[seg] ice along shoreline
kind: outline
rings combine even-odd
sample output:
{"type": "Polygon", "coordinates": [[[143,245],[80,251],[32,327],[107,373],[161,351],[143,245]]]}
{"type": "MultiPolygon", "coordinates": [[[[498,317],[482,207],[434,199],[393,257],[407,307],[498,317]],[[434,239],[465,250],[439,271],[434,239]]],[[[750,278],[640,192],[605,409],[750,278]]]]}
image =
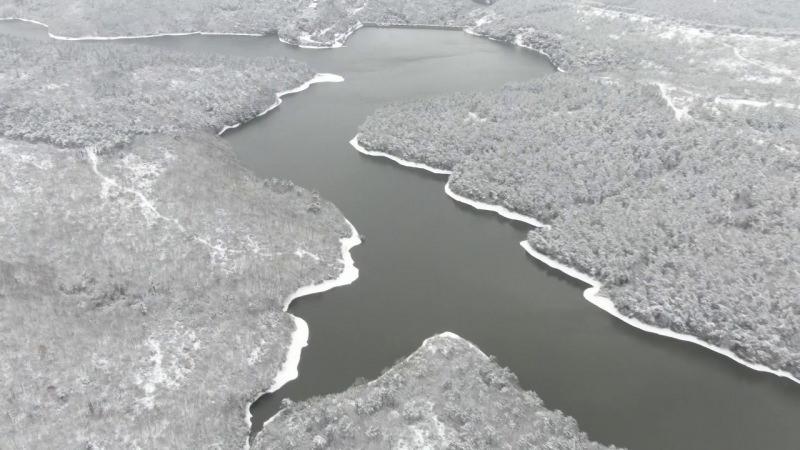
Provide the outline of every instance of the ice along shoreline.
{"type": "MultiPolygon", "coordinates": [[[[283,305],[283,310],[288,313],[288,309],[295,300],[306,296],[324,292],[334,288],[351,284],[359,277],[359,271],[351,254],[351,249],[362,243],[359,233],[350,221],[346,219],[347,223],[351,230],[351,236],[340,239],[341,247],[341,261],[344,266],[338,277],[336,278],[300,287],[286,298],[283,305]]],[[[246,404],[246,422],[248,429],[252,429],[252,415],[250,411],[252,405],[264,395],[276,392],[287,383],[296,379],[299,375],[298,369],[302,351],[308,344],[309,334],[309,328],[307,322],[299,317],[289,313],[295,323],[296,328],[292,335],[291,342],[283,364],[281,368],[274,378],[271,386],[257,395],[254,400],[246,404]]],[[[245,450],[250,448],[251,437],[248,433],[244,446],[245,450]]]]}
{"type": "MultiPolygon", "coordinates": [[[[248,430],[252,430],[252,415],[250,411],[252,405],[264,395],[276,392],[287,383],[295,379],[300,375],[298,370],[303,348],[307,347],[310,332],[307,322],[301,318],[287,312],[294,300],[302,297],[319,293],[341,286],[353,283],[359,277],[359,271],[351,254],[351,249],[361,243],[360,235],[352,223],[344,218],[351,231],[351,235],[340,239],[341,249],[341,256],[340,261],[344,267],[336,278],[330,279],[300,287],[285,299],[283,305],[283,311],[288,313],[294,322],[295,326],[283,364],[274,378],[269,388],[257,394],[254,399],[245,405],[245,421],[248,430]]],[[[245,121],[226,126],[217,133],[220,136],[232,129],[236,129],[245,124],[272,111],[282,103],[282,97],[301,92],[318,83],[337,83],[345,81],[342,76],[328,73],[319,73],[298,86],[275,94],[276,100],[266,109],[252,118],[245,121]]],[[[251,438],[248,432],[243,448],[249,449],[251,438]]]]}
{"type": "MultiPolygon", "coordinates": [[[[727,349],[716,346],[691,335],[681,333],[647,324],[637,319],[626,316],[618,310],[612,300],[599,294],[603,284],[592,277],[537,251],[531,247],[527,240],[523,240],[520,244],[529,255],[550,267],[591,286],[584,290],[584,297],[588,302],[629,325],[643,331],[661,336],[695,344],[728,358],[741,365],[758,372],[768,373],[791,381],[800,384],[800,379],[786,371],[747,361],[727,349]]],[[[445,193],[455,201],[466,204],[478,210],[491,211],[511,220],[524,222],[537,228],[549,228],[549,226],[532,217],[526,216],[509,210],[501,206],[489,204],[469,199],[453,192],[449,185],[449,179],[444,188],[445,193]]],[[[434,168],[425,164],[415,163],[383,152],[368,150],[361,145],[357,135],[349,142],[357,151],[368,156],[374,156],[386,158],[406,167],[425,170],[436,174],[451,175],[452,171],[434,168]]]]}
{"type": "Polygon", "coordinates": [[[282,102],[282,97],[301,92],[309,88],[311,85],[319,83],[336,83],[343,82],[344,78],[339,75],[327,73],[318,73],[312,78],[298,86],[287,90],[278,92],[275,94],[276,98],[275,102],[266,109],[258,114],[254,117],[241,122],[226,126],[217,133],[220,137],[229,130],[238,128],[242,125],[265,115],[279,106],[282,102]]]}
{"type": "Polygon", "coordinates": [[[231,36],[254,37],[277,36],[278,40],[284,44],[304,49],[320,50],[341,48],[345,46],[347,40],[357,31],[363,28],[398,28],[421,29],[436,29],[459,30],[467,34],[518,47],[537,52],[546,57],[552,66],[559,72],[566,72],[553,59],[548,53],[524,44],[519,34],[515,34],[513,42],[500,39],[475,31],[473,26],[447,26],[416,24],[366,23],[358,21],[344,32],[335,34],[333,40],[328,42],[314,40],[309,33],[298,36],[294,41],[273,33],[242,33],[197,31],[118,36],[77,36],[73,37],[54,34],[49,31],[50,25],[36,20],[16,17],[0,17],[0,21],[19,21],[33,24],[46,28],[49,38],[64,41],[104,41],[149,39],[163,37],[196,36],[231,36]]]}

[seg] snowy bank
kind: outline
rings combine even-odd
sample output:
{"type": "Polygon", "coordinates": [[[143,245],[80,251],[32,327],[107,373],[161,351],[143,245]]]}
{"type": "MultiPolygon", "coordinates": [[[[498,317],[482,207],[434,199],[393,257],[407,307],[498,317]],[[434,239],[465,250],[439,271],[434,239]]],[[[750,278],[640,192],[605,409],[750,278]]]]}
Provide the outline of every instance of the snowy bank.
{"type": "Polygon", "coordinates": [[[434,168],[434,167],[424,164],[411,162],[387,153],[368,150],[359,144],[359,135],[357,135],[349,141],[350,145],[354,147],[358,151],[366,155],[387,158],[399,164],[407,167],[425,170],[436,174],[449,175],[453,172],[447,170],[434,168]]]}
{"type": "Polygon", "coordinates": [[[483,38],[486,38],[493,41],[516,46],[539,53],[547,58],[550,63],[558,72],[565,73],[566,71],[556,64],[553,58],[546,52],[540,49],[535,48],[529,45],[525,44],[521,33],[514,35],[514,40],[512,41],[496,38],[488,34],[479,32],[471,27],[466,27],[461,30],[470,35],[483,38]]]}
{"type": "Polygon", "coordinates": [[[265,34],[249,33],[213,32],[198,31],[186,32],[164,33],[140,35],[120,36],[80,36],[72,37],[53,34],[49,30],[49,25],[35,20],[13,17],[8,17],[4,18],[0,18],[0,21],[19,21],[34,24],[48,29],[48,35],[51,39],[66,41],[103,41],[126,40],[145,39],[163,37],[172,37],[198,35],[219,36],[235,36],[258,37],[266,36],[265,34]]]}
{"type": "MultiPolygon", "coordinates": [[[[609,298],[598,295],[603,283],[575,269],[560,263],[554,259],[540,253],[532,248],[527,240],[520,243],[527,253],[549,266],[590,285],[584,292],[584,298],[594,305],[631,326],[650,333],[687,342],[693,343],[727,357],[738,363],[756,371],[768,373],[785,378],[800,384],[800,379],[786,371],[773,369],[761,364],[748,362],[731,351],[708,343],[694,336],[675,332],[671,330],[650,325],[636,319],[626,316],[620,312],[609,298]]],[[[532,217],[526,216],[509,210],[501,206],[489,204],[469,199],[455,193],[449,188],[449,180],[445,187],[446,194],[455,200],[466,204],[480,210],[493,211],[509,219],[524,222],[538,228],[548,228],[549,226],[532,217]]],[[[386,153],[366,150],[358,143],[358,135],[349,142],[359,151],[368,155],[386,157],[404,166],[423,169],[439,174],[450,174],[451,172],[421,164],[410,162],[386,153]]]]}
{"type": "MultiPolygon", "coordinates": [[[[279,106],[282,102],[282,97],[303,91],[307,89],[312,85],[318,83],[324,83],[329,82],[334,83],[343,82],[344,78],[335,74],[321,73],[315,75],[313,78],[294,88],[276,93],[277,100],[263,111],[256,115],[253,119],[263,116],[279,106]]],[[[218,132],[218,135],[222,135],[229,130],[240,127],[244,122],[239,122],[235,124],[226,126],[218,132]]]]}
{"type": "Polygon", "coordinates": [[[511,220],[524,222],[534,227],[541,228],[549,228],[550,226],[541,222],[536,219],[519,213],[502,206],[476,201],[460,195],[451,190],[449,179],[444,188],[447,195],[458,202],[464,203],[474,208],[479,210],[495,212],[501,216],[511,220]]]}
{"type": "Polygon", "coordinates": [[[800,384],[800,379],[785,371],[773,369],[761,364],[757,364],[746,361],[729,350],[715,346],[699,339],[694,336],[675,332],[669,329],[653,326],[636,319],[623,315],[609,298],[599,295],[602,283],[588,275],[581,272],[537,251],[525,239],[520,245],[533,257],[549,266],[585,283],[591,286],[584,291],[584,298],[594,305],[631,326],[647,332],[670,338],[692,343],[713,351],[751,369],[776,375],[800,384]]]}
{"type": "MultiPolygon", "coordinates": [[[[255,400],[246,405],[246,421],[248,429],[252,428],[252,417],[250,410],[253,403],[263,395],[276,392],[287,383],[297,378],[302,349],[308,345],[309,331],[307,323],[301,318],[290,314],[295,323],[295,330],[292,334],[290,344],[283,365],[274,378],[271,386],[265,391],[256,396],[255,400]]],[[[341,286],[353,283],[359,277],[359,271],[355,264],[350,252],[352,248],[360,244],[361,240],[359,234],[353,225],[348,220],[347,223],[351,230],[351,236],[340,239],[341,247],[341,262],[345,265],[337,278],[301,287],[286,298],[283,305],[283,310],[287,311],[293,301],[298,298],[323,292],[341,286]]],[[[248,449],[250,445],[249,435],[243,448],[248,449]]]]}
{"type": "MultiPolygon", "coordinates": [[[[302,34],[293,39],[288,39],[282,36],[278,36],[279,41],[287,45],[293,46],[304,49],[332,49],[344,47],[347,41],[355,32],[364,27],[387,28],[432,29],[449,30],[460,30],[471,35],[486,38],[491,40],[521,47],[544,55],[559,72],[566,72],[556,65],[550,55],[545,52],[524,44],[520,35],[515,35],[515,41],[507,41],[495,38],[485,34],[477,32],[471,27],[443,26],[415,24],[411,25],[382,23],[364,23],[358,21],[343,33],[336,33],[331,41],[317,41],[310,32],[302,34]]],[[[200,31],[165,33],[123,36],[82,36],[72,37],[53,34],[49,30],[49,25],[35,20],[13,17],[0,18],[0,21],[21,21],[37,25],[48,29],[48,36],[53,39],[65,41],[103,41],[128,40],[201,35],[208,36],[229,36],[262,37],[271,35],[267,33],[241,33],[200,31]]]]}
{"type": "MultiPolygon", "coordinates": [[[[470,199],[453,192],[449,185],[449,180],[445,185],[445,193],[450,197],[457,201],[468,205],[478,210],[491,211],[511,220],[520,221],[536,227],[542,227],[546,228],[550,226],[545,224],[535,219],[510,210],[502,206],[485,203],[470,199]]],[[[425,170],[436,174],[451,175],[452,171],[437,168],[424,164],[411,162],[387,153],[376,151],[368,150],[361,145],[358,140],[359,135],[356,135],[349,143],[359,152],[369,156],[375,156],[389,159],[399,164],[407,167],[425,170]]]]}

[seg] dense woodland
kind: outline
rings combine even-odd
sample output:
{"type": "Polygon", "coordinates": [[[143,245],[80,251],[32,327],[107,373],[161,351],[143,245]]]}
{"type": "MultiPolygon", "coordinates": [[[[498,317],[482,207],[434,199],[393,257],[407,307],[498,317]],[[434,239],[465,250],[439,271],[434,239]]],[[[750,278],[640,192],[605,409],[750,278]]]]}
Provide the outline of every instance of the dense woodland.
{"type": "Polygon", "coordinates": [[[0,139],[0,343],[4,356],[0,362],[3,415],[0,425],[4,443],[16,448],[64,447],[69,448],[188,448],[241,446],[249,431],[244,421],[246,404],[271,385],[284,360],[296,323],[283,310],[285,299],[299,287],[335,277],[342,271],[340,238],[350,236],[351,229],[334,205],[287,181],[257,179],[239,164],[229,146],[214,133],[224,124],[250,117],[275,101],[275,92],[305,81],[311,75],[305,65],[281,60],[251,60],[177,55],[131,45],[55,44],[0,38],[0,123],[6,137],[0,139]],[[321,258],[304,258],[301,249],[321,258]]]}
{"type": "Polygon", "coordinates": [[[658,82],[674,87],[668,94],[679,102],[692,101],[700,99],[713,102],[715,98],[754,99],[764,102],[773,101],[795,105],[800,104],[800,86],[797,69],[800,65],[800,40],[790,38],[791,30],[782,28],[765,31],[757,27],[778,17],[785,18],[784,25],[793,25],[795,34],[800,33],[800,20],[787,20],[798,14],[794,5],[783,2],[770,2],[769,7],[733,8],[729,2],[687,1],[685,8],[673,7],[667,12],[665,6],[674,2],[638,1],[654,5],[652,11],[662,11],[661,15],[649,16],[645,7],[634,10],[614,8],[601,2],[538,0],[501,0],[486,11],[481,11],[472,32],[546,52],[558,67],[569,72],[603,72],[607,76],[624,76],[642,81],[658,82]],[[736,11],[738,26],[733,29],[721,26],[730,11],[736,11]]]}
{"type": "Polygon", "coordinates": [[[510,85],[496,92],[462,94],[389,106],[378,111],[361,126],[361,141],[370,148],[454,171],[449,183],[456,193],[488,203],[500,204],[553,225],[551,229],[533,230],[528,238],[535,248],[601,279],[615,303],[625,313],[649,323],[698,336],[751,360],[800,375],[800,309],[796,301],[799,293],[800,231],[798,140],[800,119],[797,113],[783,108],[697,109],[694,120],[677,121],[654,85],[556,74],[545,79],[510,85]]]}
{"type": "Polygon", "coordinates": [[[512,85],[496,92],[462,94],[389,106],[376,111],[361,128],[361,141],[370,148],[454,171],[450,183],[455,192],[484,202],[500,204],[552,224],[552,229],[533,231],[528,239],[540,250],[600,278],[622,312],[652,324],[696,335],[751,360],[800,375],[800,309],[795,302],[800,288],[797,271],[798,212],[797,201],[800,86],[800,41],[796,40],[798,10],[792,2],[778,1],[763,7],[744,0],[731,4],[706,1],[673,3],[656,0],[580,2],[501,0],[477,14],[471,32],[545,52],[556,66],[576,75],[555,75],[545,80],[512,85]]]}
{"type": "MultiPolygon", "coordinates": [[[[0,17],[21,17],[49,23],[51,33],[68,36],[113,36],[202,31],[278,35],[286,42],[309,45],[339,45],[359,23],[447,25],[545,52],[559,68],[571,72],[486,93],[469,93],[390,106],[377,111],[361,129],[367,147],[455,171],[450,182],[456,193],[539,217],[553,227],[529,233],[533,247],[599,278],[621,312],[647,322],[697,336],[751,360],[800,375],[799,190],[800,56],[796,2],[658,0],[559,1],[553,0],[435,0],[227,1],[16,0],[0,7],[0,17]],[[765,107],[729,109],[745,101],[765,107]]],[[[231,159],[230,150],[206,131],[251,118],[274,101],[274,93],[311,77],[306,66],[285,60],[186,56],[125,45],[33,44],[0,37],[0,194],[0,316],[3,342],[15,350],[0,366],[8,394],[0,429],[17,447],[34,446],[38,439],[81,446],[238,446],[245,433],[241,406],[272,379],[293,326],[280,310],[281,300],[296,287],[338,273],[338,238],[350,232],[333,206],[289,182],[255,180],[231,159]],[[320,263],[294,256],[298,246],[323,258],[320,263]]],[[[439,336],[382,378],[339,395],[288,406],[266,429],[258,445],[308,448],[412,445],[420,435],[457,447],[591,447],[572,419],[545,410],[534,394],[520,391],[511,375],[460,340],[439,336]]]]}
{"type": "Polygon", "coordinates": [[[85,147],[90,145],[103,150],[129,143],[135,135],[155,133],[172,133],[189,130],[216,130],[254,117],[276,101],[275,92],[298,86],[314,75],[306,65],[282,58],[243,59],[214,55],[189,55],[142,46],[111,43],[38,42],[0,35],[0,128],[6,138],[49,143],[64,147],[85,147]]]}
{"type": "Polygon", "coordinates": [[[507,369],[502,368],[471,344],[457,336],[447,333],[427,339],[421,347],[406,359],[396,364],[376,380],[355,386],[342,393],[290,404],[267,423],[252,448],[257,449],[447,448],[452,449],[503,448],[542,448],[599,450],[609,448],[591,441],[579,429],[575,420],[558,411],[548,410],[535,393],[520,389],[515,376],[507,369]]]}

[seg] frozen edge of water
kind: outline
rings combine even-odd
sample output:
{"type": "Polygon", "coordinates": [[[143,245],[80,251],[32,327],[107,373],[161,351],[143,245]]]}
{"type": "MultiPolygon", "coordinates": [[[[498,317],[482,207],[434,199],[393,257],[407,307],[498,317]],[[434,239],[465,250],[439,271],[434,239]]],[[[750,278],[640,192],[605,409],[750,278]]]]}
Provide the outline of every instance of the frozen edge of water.
{"type": "MultiPolygon", "coordinates": [[[[492,37],[475,31],[473,27],[468,26],[458,27],[444,27],[420,25],[397,25],[376,23],[367,25],[357,20],[356,23],[343,33],[336,33],[333,40],[328,42],[316,41],[307,33],[300,35],[296,43],[278,35],[279,41],[287,45],[293,46],[304,49],[313,49],[320,50],[341,48],[345,46],[347,40],[357,31],[366,26],[381,28],[442,28],[462,31],[468,34],[507,44],[518,46],[538,53],[546,57],[552,66],[559,72],[566,72],[557,65],[549,54],[543,51],[524,44],[519,34],[514,35],[514,41],[508,41],[492,37]]],[[[166,33],[139,35],[113,36],[84,36],[72,37],[53,34],[49,30],[49,24],[34,20],[16,17],[0,17],[0,21],[21,21],[41,26],[48,30],[48,35],[51,39],[66,41],[102,41],[129,40],[198,35],[215,36],[230,36],[263,37],[271,34],[216,32],[209,32],[201,31],[166,33]]]]}
{"type": "MultiPolygon", "coordinates": [[[[502,206],[475,201],[457,194],[449,187],[449,179],[444,188],[446,194],[450,197],[459,202],[467,204],[476,209],[494,212],[502,216],[511,220],[520,221],[539,228],[549,228],[549,225],[543,223],[533,218],[510,210],[502,206]]],[[[349,143],[359,152],[366,155],[387,158],[403,166],[425,170],[436,174],[447,175],[451,175],[453,171],[435,168],[425,164],[411,162],[387,153],[376,151],[368,150],[361,145],[358,140],[359,135],[356,135],[349,143]]]]}
{"type": "Polygon", "coordinates": [[[493,41],[512,45],[539,53],[547,58],[551,65],[555,68],[557,72],[564,73],[567,72],[556,64],[551,55],[544,51],[525,44],[522,38],[522,33],[514,34],[514,40],[512,41],[495,38],[487,34],[476,31],[473,27],[465,27],[461,30],[470,35],[488,39],[493,41]]]}
{"type": "Polygon", "coordinates": [[[747,361],[727,349],[708,343],[692,335],[680,333],[666,328],[657,327],[627,316],[620,312],[610,298],[602,296],[599,293],[603,285],[596,279],[535,250],[528,241],[524,240],[520,244],[529,255],[549,266],[571,277],[590,285],[590,287],[584,290],[583,296],[589,302],[611,315],[627,324],[643,331],[678,340],[695,344],[729,358],[737,363],[759,372],[769,373],[792,381],[800,384],[800,379],[785,371],[770,368],[764,365],[747,361]]]}
{"type": "Polygon", "coordinates": [[[407,167],[420,169],[437,174],[444,175],[450,175],[452,171],[442,169],[438,169],[425,164],[408,161],[387,153],[369,150],[360,145],[359,140],[358,142],[359,135],[357,135],[349,141],[350,145],[354,147],[359,152],[369,156],[375,156],[389,159],[399,164],[407,167]]]}
{"type": "MultiPolygon", "coordinates": [[[[283,364],[274,378],[270,387],[256,395],[254,399],[245,405],[245,421],[248,430],[252,430],[252,415],[250,411],[252,404],[264,395],[275,392],[287,383],[299,377],[298,369],[303,347],[308,346],[309,330],[308,324],[301,318],[289,313],[295,324],[295,329],[292,333],[290,343],[283,364]]],[[[335,287],[351,284],[358,278],[359,272],[349,251],[361,242],[358,232],[349,220],[345,219],[351,230],[351,236],[340,239],[342,256],[341,261],[345,266],[337,278],[301,287],[284,300],[283,311],[288,312],[288,308],[295,299],[305,296],[326,291],[335,287]]],[[[304,91],[314,84],[319,83],[331,82],[336,83],[345,81],[341,75],[328,73],[317,73],[310,79],[296,87],[275,93],[276,101],[252,119],[223,127],[218,133],[219,137],[229,130],[238,128],[245,123],[265,115],[282,104],[282,97],[304,91]]],[[[250,434],[249,431],[243,447],[248,450],[250,446],[250,434]]]]}
{"type": "Polygon", "coordinates": [[[163,33],[140,35],[112,36],[81,36],[71,37],[54,34],[49,31],[49,24],[34,20],[16,17],[2,17],[0,21],[21,21],[41,26],[47,29],[49,37],[56,40],[69,41],[105,41],[126,40],[145,39],[161,37],[189,36],[194,35],[225,36],[236,36],[259,37],[266,36],[266,34],[250,33],[212,32],[195,31],[188,32],[163,33]]]}
{"type": "MultiPolygon", "coordinates": [[[[249,431],[252,427],[252,415],[250,411],[252,404],[265,394],[276,392],[284,385],[298,377],[298,368],[303,348],[308,345],[309,329],[307,323],[302,319],[289,313],[295,324],[295,329],[292,333],[291,340],[283,365],[274,378],[270,388],[258,394],[254,400],[246,404],[245,421],[249,431]]],[[[336,279],[328,280],[318,284],[303,286],[288,297],[284,304],[283,310],[287,311],[292,301],[300,297],[326,291],[335,287],[350,284],[358,278],[359,272],[349,251],[361,242],[358,232],[351,223],[347,221],[352,231],[351,237],[341,238],[342,250],[342,261],[345,266],[343,270],[336,279]]],[[[313,84],[328,82],[343,82],[344,78],[339,75],[327,73],[318,73],[309,80],[296,87],[276,93],[276,101],[252,119],[223,127],[217,134],[221,136],[229,130],[234,129],[251,120],[265,115],[279,106],[282,102],[282,97],[306,90],[313,84]]],[[[207,35],[230,36],[264,36],[259,34],[237,33],[219,33],[199,32],[171,33],[148,35],[112,37],[95,37],[89,36],[72,38],[55,35],[48,31],[49,37],[56,40],[77,41],[125,40],[172,36],[207,35]]],[[[20,21],[35,24],[49,29],[48,25],[34,20],[13,17],[9,18],[0,18],[0,21],[20,21]]],[[[250,445],[249,432],[243,448],[248,449],[250,445]]]]}
{"type": "Polygon", "coordinates": [[[311,79],[294,88],[282,91],[276,93],[276,101],[263,111],[258,114],[253,118],[248,120],[223,127],[218,133],[219,137],[229,130],[235,129],[248,122],[254,119],[265,115],[279,106],[282,102],[282,97],[303,91],[307,89],[313,84],[330,82],[333,83],[343,82],[344,78],[339,75],[327,73],[319,73],[314,75],[311,79]]]}
{"type": "MultiPolygon", "coordinates": [[[[361,243],[360,235],[350,221],[345,219],[351,230],[351,236],[340,239],[341,247],[341,262],[345,265],[337,278],[323,281],[319,283],[302,286],[286,298],[282,309],[286,312],[294,300],[302,297],[327,291],[334,288],[351,284],[359,277],[359,271],[350,252],[353,248],[361,243]]],[[[298,370],[302,349],[308,345],[309,327],[303,319],[294,315],[290,314],[295,322],[296,328],[292,334],[291,343],[286,354],[286,358],[281,368],[274,378],[270,388],[258,394],[255,399],[246,405],[246,422],[249,431],[252,427],[252,415],[250,411],[252,404],[264,395],[276,392],[287,383],[297,378],[299,374],[298,370]]],[[[250,437],[248,433],[244,446],[245,450],[250,448],[250,437]]],[[[274,415],[263,424],[266,424],[276,416],[274,415]]]]}
{"type": "MultiPolygon", "coordinates": [[[[657,327],[627,316],[621,313],[610,298],[598,295],[603,285],[600,281],[539,252],[532,248],[526,239],[520,243],[528,254],[552,268],[590,285],[583,293],[584,298],[589,302],[604,311],[629,325],[646,332],[698,345],[726,357],[746,367],[759,372],[768,373],[800,384],[800,379],[786,371],[772,368],[765,365],[747,361],[727,349],[706,342],[692,335],[678,333],[670,329],[657,327]]],[[[542,223],[534,218],[511,211],[501,206],[484,203],[466,198],[455,193],[449,188],[449,179],[444,188],[447,195],[456,201],[461,202],[480,210],[495,212],[509,219],[524,222],[538,228],[550,228],[550,226],[542,223]]],[[[453,172],[440,169],[436,169],[426,165],[410,162],[386,153],[366,150],[359,143],[357,134],[350,142],[353,147],[360,152],[372,156],[378,156],[390,159],[404,166],[426,170],[439,174],[449,174],[453,172]]]]}

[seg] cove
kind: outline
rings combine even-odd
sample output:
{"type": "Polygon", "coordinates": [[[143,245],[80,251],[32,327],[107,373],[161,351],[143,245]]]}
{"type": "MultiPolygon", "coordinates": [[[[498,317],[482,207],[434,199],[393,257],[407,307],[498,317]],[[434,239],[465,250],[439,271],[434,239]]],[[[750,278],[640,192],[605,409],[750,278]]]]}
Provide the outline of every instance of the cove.
{"type": "Polygon", "coordinates": [[[544,56],[455,31],[366,28],[355,34],[344,48],[333,50],[301,50],[281,44],[274,38],[195,36],[145,39],[137,42],[192,52],[217,52],[242,56],[281,55],[308,62],[316,71],[342,75],[344,83],[314,85],[301,94],[285,97],[282,105],[262,118],[225,133],[244,165],[260,176],[284,178],[316,190],[337,206],[366,239],[352,253],[361,275],[354,284],[296,300],[289,311],[307,321],[310,329],[309,346],[303,350],[297,379],[252,404],[254,430],[277,411],[283,398],[298,400],[344,390],[359,377],[370,379],[417,348],[425,338],[449,330],[471,341],[517,374],[523,387],[536,391],[550,409],[559,409],[576,418],[591,439],[634,449],[795,449],[800,441],[800,390],[793,382],[749,369],[694,345],[649,334],[624,324],[582,299],[585,284],[565,276],[528,256],[519,244],[529,226],[457,203],[444,194],[445,178],[358,153],[348,143],[365,117],[381,104],[461,90],[489,89],[555,72],[544,56]]]}

